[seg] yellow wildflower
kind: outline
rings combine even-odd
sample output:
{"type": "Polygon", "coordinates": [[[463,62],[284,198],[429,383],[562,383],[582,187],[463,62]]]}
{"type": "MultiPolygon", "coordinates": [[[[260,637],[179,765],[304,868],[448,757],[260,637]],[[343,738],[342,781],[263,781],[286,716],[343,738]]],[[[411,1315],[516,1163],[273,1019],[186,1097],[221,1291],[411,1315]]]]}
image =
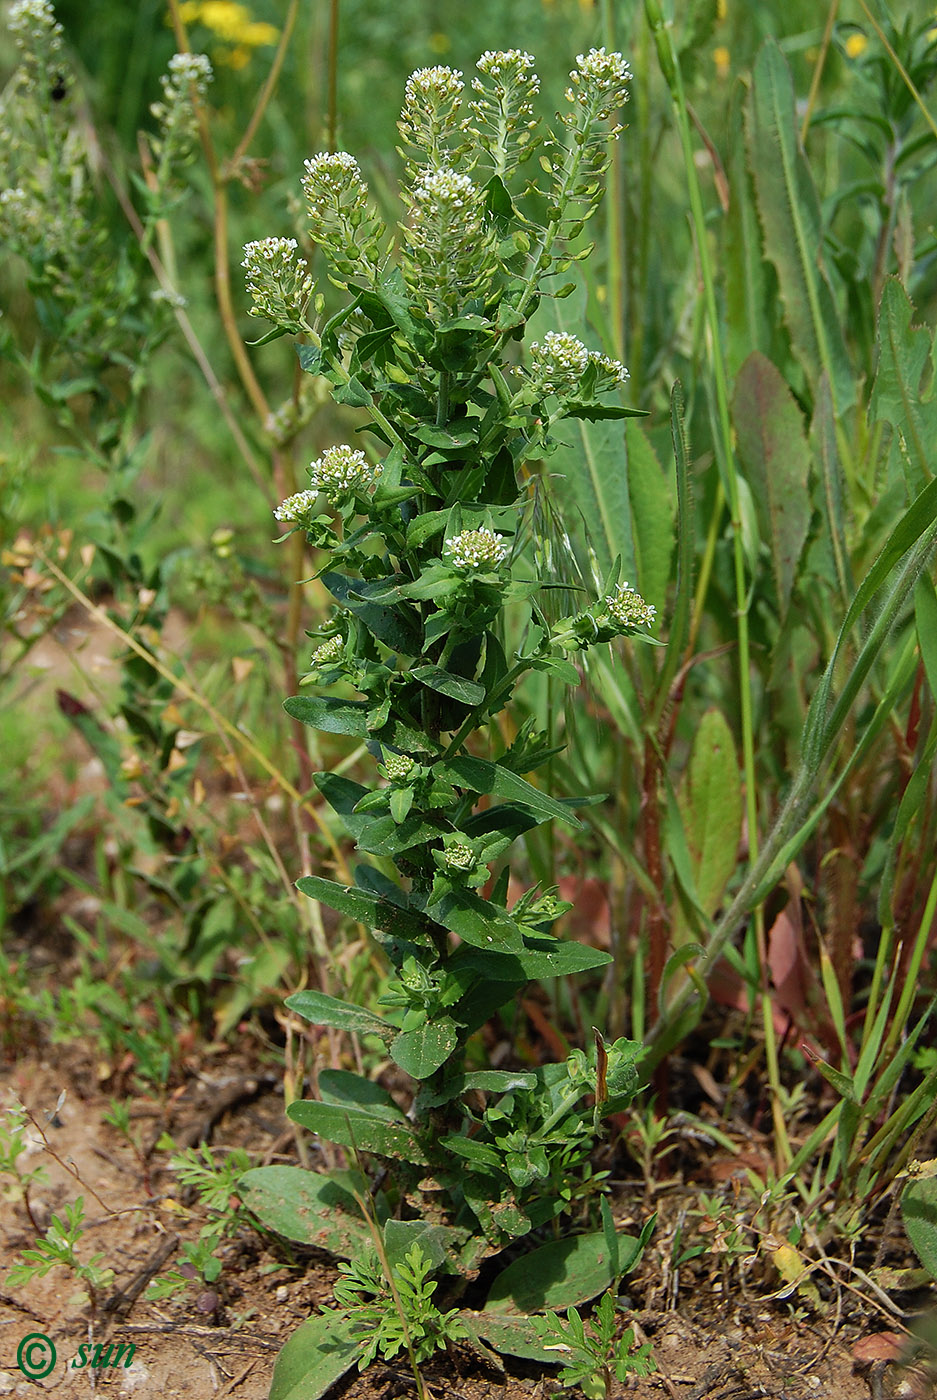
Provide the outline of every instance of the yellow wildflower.
{"type": "Polygon", "coordinates": [[[722,22],[727,18],[728,8],[727,0],[718,0],[717,7],[717,21],[722,22]]]}
{"type": "Polygon", "coordinates": [[[856,59],[864,53],[868,46],[868,40],[866,36],[859,32],[852,32],[845,41],[845,51],[848,57],[852,59],[856,59]]]}
{"type": "Polygon", "coordinates": [[[235,46],[234,51],[226,59],[230,66],[241,67],[248,61],[251,48],[276,44],[280,33],[274,25],[253,19],[247,7],[236,0],[185,0],[179,9],[185,23],[198,22],[210,30],[221,40],[235,46]]]}
{"type": "Polygon", "coordinates": [[[720,45],[713,49],[713,60],[716,68],[717,76],[721,79],[725,79],[730,74],[730,52],[728,48],[720,45]]]}

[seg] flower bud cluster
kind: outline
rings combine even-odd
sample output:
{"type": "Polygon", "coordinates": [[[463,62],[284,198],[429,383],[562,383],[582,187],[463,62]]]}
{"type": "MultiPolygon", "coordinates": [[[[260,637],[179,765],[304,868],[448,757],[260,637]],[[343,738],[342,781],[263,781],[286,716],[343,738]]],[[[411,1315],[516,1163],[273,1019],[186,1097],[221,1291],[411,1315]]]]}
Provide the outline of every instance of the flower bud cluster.
{"type": "Polygon", "coordinates": [[[381,472],[381,467],[368,461],[363,451],[344,445],[337,445],[329,448],[309,466],[310,485],[334,503],[340,502],[355,494],[366,493],[374,486],[381,472]]]}
{"type": "Polygon", "coordinates": [[[631,71],[621,54],[616,52],[607,53],[604,47],[577,56],[577,67],[570,72],[571,86],[566,93],[567,100],[587,109],[594,119],[605,121],[628,100],[627,84],[633,79],[631,71]]]}
{"type": "Polygon", "coordinates": [[[431,169],[451,165],[463,148],[460,112],[464,87],[462,73],[444,66],[436,66],[417,70],[411,74],[406,83],[404,103],[398,125],[403,140],[417,157],[409,162],[408,173],[412,180],[422,167],[431,169]]]}
{"type": "Polygon", "coordinates": [[[402,782],[409,778],[416,765],[414,761],[409,755],[389,753],[384,756],[384,768],[387,778],[392,782],[402,782]]]}
{"type": "Polygon", "coordinates": [[[446,847],[443,853],[443,862],[446,868],[455,873],[464,873],[471,872],[476,866],[476,856],[471,846],[457,842],[446,847]]]}
{"type": "Polygon", "coordinates": [[[631,588],[627,582],[620,583],[615,594],[605,599],[605,604],[611,616],[624,631],[641,625],[652,625],[656,615],[656,609],[647,603],[637,591],[631,588]]]}
{"type": "Polygon", "coordinates": [[[529,53],[514,49],[506,51],[486,51],[475,64],[482,77],[473,79],[472,88],[475,96],[469,107],[474,120],[471,130],[491,158],[494,171],[505,180],[533,149],[533,133],[537,125],[532,100],[540,92],[540,81],[534,69],[534,59],[529,53]]]}
{"type": "Polygon", "coordinates": [[[7,24],[20,55],[19,82],[25,90],[35,95],[44,108],[49,104],[49,90],[56,78],[60,83],[63,75],[58,71],[63,57],[62,26],[56,21],[50,0],[17,0],[8,11],[7,24]]]}
{"type": "Polygon", "coordinates": [[[263,317],[284,329],[296,333],[307,327],[306,314],[314,286],[305,260],[296,257],[297,246],[296,239],[268,237],[245,245],[242,266],[246,271],[246,284],[253,303],[249,314],[263,317]]]}
{"type": "Polygon", "coordinates": [[[294,522],[298,524],[303,524],[312,517],[317,500],[318,492],[311,490],[302,490],[285,499],[273,512],[276,520],[283,522],[294,522]]]}
{"type": "Polygon", "coordinates": [[[487,225],[482,194],[469,176],[446,167],[423,170],[416,179],[410,199],[413,211],[411,226],[403,231],[408,247],[407,275],[411,285],[425,298],[429,313],[444,317],[458,315],[470,298],[484,296],[490,285],[495,267],[493,237],[487,225]]]}
{"type": "Polygon", "coordinates": [[[162,100],[151,105],[151,113],[160,124],[160,134],[154,143],[160,158],[161,174],[167,174],[172,166],[182,161],[190,154],[197,134],[196,103],[204,96],[213,77],[211,62],[206,55],[195,53],[176,53],[169,61],[167,74],[161,76],[162,100]]]}
{"type": "Polygon", "coordinates": [[[496,534],[485,526],[478,529],[463,531],[458,535],[444,540],[443,557],[454,569],[461,573],[492,571],[498,569],[507,557],[507,544],[503,536],[496,534]]]}
{"type": "Polygon", "coordinates": [[[310,668],[314,670],[323,668],[339,661],[343,656],[345,640],[341,635],[336,635],[329,638],[318,647],[312,655],[310,661],[310,668]]]}
{"type": "Polygon", "coordinates": [[[324,152],[306,160],[302,188],[306,198],[310,236],[313,242],[322,246],[333,268],[346,277],[362,274],[376,276],[382,259],[381,242],[386,232],[384,224],[371,208],[367,187],[355,158],[346,152],[324,152]]]}
{"type": "Polygon", "coordinates": [[[546,393],[561,394],[574,391],[590,366],[595,366],[596,374],[593,393],[621,385],[629,379],[629,372],[623,364],[588,348],[574,335],[564,332],[547,332],[542,342],[534,342],[530,347],[531,369],[531,381],[536,388],[546,393]]]}

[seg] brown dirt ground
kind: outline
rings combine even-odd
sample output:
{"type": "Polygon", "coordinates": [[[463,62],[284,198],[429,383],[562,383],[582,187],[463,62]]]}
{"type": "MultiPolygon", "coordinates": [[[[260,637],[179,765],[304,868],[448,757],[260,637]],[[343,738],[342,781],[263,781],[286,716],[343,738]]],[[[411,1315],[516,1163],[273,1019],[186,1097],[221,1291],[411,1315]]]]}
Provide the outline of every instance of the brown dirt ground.
{"type": "MultiPolygon", "coordinates": [[[[192,1396],[260,1400],[268,1394],[276,1353],[297,1325],[329,1297],[335,1270],[326,1257],[309,1250],[294,1268],[246,1227],[226,1247],[217,1309],[204,1313],[197,1288],[158,1304],[139,1298],[121,1315],[107,1314],[92,1325],[87,1303],[61,1268],[13,1293],[0,1281],[0,1395],[29,1396],[44,1390],[66,1398],[87,1394],[90,1388],[133,1397],[192,1396]],[[136,1350],[130,1369],[73,1371],[66,1364],[91,1339],[133,1343],[136,1350]],[[47,1379],[29,1382],[16,1367],[16,1349],[22,1336],[37,1331],[51,1336],[60,1359],[47,1379]]],[[[823,1315],[771,1296],[772,1288],[724,1299],[710,1280],[687,1278],[679,1290],[661,1275],[661,1251],[650,1250],[642,1274],[628,1281],[640,1330],[653,1343],[659,1374],[615,1391],[634,1400],[808,1400],[922,1400],[937,1396],[935,1373],[924,1364],[856,1360],[864,1348],[895,1350],[887,1341],[869,1344],[868,1334],[894,1333],[897,1324],[848,1291],[823,1315]]],[[[109,1101],[97,1083],[98,1066],[76,1046],[29,1054],[2,1073],[4,1105],[15,1095],[42,1124],[56,1161],[39,1138],[24,1167],[44,1166],[47,1179],[31,1191],[31,1206],[40,1223],[81,1194],[86,1201],[87,1231],[80,1253],[100,1252],[115,1272],[114,1292],[124,1291],[176,1237],[194,1236],[202,1222],[179,1196],[162,1152],[152,1151],[146,1184],[140,1161],[124,1139],[101,1120],[109,1101]],[[63,1089],[68,1093],[57,1114],[48,1120],[63,1089]]],[[[211,1138],[216,1146],[241,1145],[261,1159],[292,1160],[281,1093],[232,1053],[221,1066],[208,1064],[162,1106],[141,1097],[133,1101],[132,1122],[146,1148],[167,1128],[178,1144],[211,1138]],[[231,1108],[218,1118],[218,1106],[227,1099],[231,1108]]],[[[560,1389],[537,1365],[508,1361],[501,1375],[468,1352],[426,1366],[425,1375],[434,1395],[459,1400],[544,1400],[560,1389]]],[[[374,1365],[363,1377],[352,1373],[331,1392],[335,1400],[387,1400],[416,1394],[412,1378],[403,1368],[374,1365]]],[[[35,1235],[15,1189],[0,1200],[0,1264],[5,1270],[35,1235]]],[[[628,1196],[621,1194],[615,1215],[628,1219],[628,1196]]]]}

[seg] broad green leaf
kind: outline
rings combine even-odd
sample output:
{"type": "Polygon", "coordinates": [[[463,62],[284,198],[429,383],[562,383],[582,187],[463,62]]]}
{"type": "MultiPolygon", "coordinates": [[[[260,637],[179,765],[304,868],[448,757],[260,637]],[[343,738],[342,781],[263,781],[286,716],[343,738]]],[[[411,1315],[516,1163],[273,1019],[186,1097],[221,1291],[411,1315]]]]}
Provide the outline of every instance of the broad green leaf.
{"type": "Polygon", "coordinates": [[[711,708],[703,716],[697,728],[689,764],[682,783],[678,799],[693,867],[698,903],[710,918],[718,907],[727,883],[736,867],[742,822],[742,799],[739,766],[732,734],[721,712],[711,708]]]}
{"type": "Polygon", "coordinates": [[[390,1218],[383,1226],[383,1239],[388,1262],[392,1268],[398,1267],[414,1244],[418,1244],[435,1271],[440,1268],[457,1248],[467,1239],[467,1230],[435,1225],[424,1219],[402,1220],[390,1218]]]}
{"type": "Polygon", "coordinates": [[[413,1132],[405,1125],[393,1123],[356,1108],[307,1100],[292,1102],[287,1109],[287,1116],[293,1121],[328,1140],[355,1150],[398,1159],[425,1166],[427,1161],[413,1132]]]}
{"type": "Polygon", "coordinates": [[[296,886],[302,893],[372,929],[380,928],[385,932],[404,936],[425,935],[426,925],[421,915],[368,889],[343,885],[315,876],[303,876],[296,882],[296,886]]]}
{"type": "Polygon", "coordinates": [[[909,1239],[923,1265],[937,1281],[937,1178],[930,1177],[910,1182],[905,1188],[901,1197],[901,1207],[902,1219],[909,1239]]]}
{"type": "Polygon", "coordinates": [[[365,1009],[343,1000],[337,999],[319,991],[310,989],[298,992],[287,998],[285,1004],[293,1012],[314,1024],[328,1026],[359,1034],[376,1034],[388,1040],[396,1031],[396,1027],[365,1009]]]}
{"type": "Polygon", "coordinates": [[[295,1166],[276,1165],[251,1169],[239,1179],[238,1193],[242,1201],[265,1226],[292,1241],[320,1248],[338,1258],[352,1259],[371,1245],[370,1231],[351,1192],[341,1179],[348,1173],[339,1173],[337,1177],[295,1166]]]}
{"type": "Polygon", "coordinates": [[[414,1079],[421,1080],[427,1078],[442,1065],[458,1044],[458,1030],[451,1018],[442,1015],[413,1030],[400,1033],[390,1045],[390,1054],[395,1063],[414,1079]]]}
{"type": "Polygon", "coordinates": [[[306,1321],[291,1335],[276,1359],[268,1400],[319,1400],[355,1363],[364,1346],[363,1342],[352,1339],[347,1319],[342,1312],[327,1311],[306,1321]]]}
{"type": "Polygon", "coordinates": [[[331,771],[314,774],[314,782],[333,810],[341,817],[343,826],[353,838],[357,839],[367,823],[368,819],[366,815],[359,815],[354,812],[354,808],[369,791],[366,787],[331,771]]]}
{"type": "Polygon", "coordinates": [[[465,755],[440,762],[433,767],[433,774],[459,787],[466,787],[479,794],[489,794],[527,807],[544,821],[557,819],[574,828],[580,828],[582,824],[571,812],[568,807],[550,797],[516,774],[499,764],[483,759],[465,755]]]}
{"type": "Polygon", "coordinates": [[[478,1090],[498,1094],[507,1093],[514,1089],[531,1089],[536,1087],[537,1079],[534,1073],[502,1071],[479,1071],[457,1075],[448,1080],[440,1090],[433,1092],[420,1090],[420,1104],[427,1108],[436,1107],[472,1090],[478,1090]]]}
{"type": "Polygon", "coordinates": [[[754,182],[766,255],[776,269],[785,318],[794,350],[811,383],[817,383],[824,370],[828,376],[837,416],[855,402],[856,388],[838,313],[823,262],[823,231],[819,198],[798,135],[792,77],[786,61],[775,40],[765,42],[755,62],[745,118],[749,162],[754,182]]]}
{"type": "Polygon", "coordinates": [[[412,668],[409,674],[426,687],[472,707],[480,705],[486,697],[485,687],[475,681],[454,675],[440,667],[431,665],[412,668]]]}
{"type": "Polygon", "coordinates": [[[483,1312],[504,1315],[529,1314],[551,1309],[565,1309],[588,1301],[607,1288],[617,1275],[627,1273],[636,1263],[641,1250],[641,1241],[622,1232],[617,1232],[618,1259],[614,1261],[603,1230],[548,1243],[514,1261],[495,1279],[487,1298],[483,1312]]]}
{"type": "Polygon", "coordinates": [[[454,889],[427,910],[429,917],[476,948],[502,952],[513,952],[523,950],[523,936],[520,928],[505,911],[499,909],[470,889],[454,889]]]}
{"type": "Polygon", "coordinates": [[[751,487],[762,536],[770,542],[772,566],[782,620],[787,611],[807,533],[811,510],[808,488],[810,463],[801,412],[777,368],[760,351],[753,351],[741,368],[736,381],[732,409],[739,455],[751,487]]]}
{"type": "Polygon", "coordinates": [[[354,613],[377,638],[394,651],[411,656],[419,656],[424,648],[418,624],[406,609],[399,607],[387,607],[371,600],[368,594],[389,588],[394,579],[368,581],[347,577],[332,570],[322,574],[322,581],[340,604],[354,613]]]}
{"type": "Polygon", "coordinates": [[[345,700],[331,696],[314,696],[299,695],[286,698],[282,706],[291,717],[320,731],[347,735],[364,740],[368,737],[367,716],[370,707],[367,702],[345,700]]]}
{"type": "Polygon", "coordinates": [[[351,1105],[377,1116],[386,1118],[391,1121],[404,1121],[405,1115],[390,1095],[381,1085],[352,1072],[338,1069],[321,1069],[318,1074],[317,1085],[319,1094],[323,1102],[351,1105]]]}
{"type": "Polygon", "coordinates": [[[532,1320],[528,1317],[487,1311],[481,1312],[461,1310],[458,1317],[473,1341],[489,1344],[498,1353],[553,1365],[563,1364],[565,1358],[563,1353],[554,1349],[548,1350],[539,1338],[532,1320]]]}
{"type": "Polygon", "coordinates": [[[508,982],[541,980],[583,972],[608,964],[612,959],[609,953],[575,941],[547,938],[533,938],[525,933],[525,945],[522,951],[515,953],[484,954],[471,948],[459,949],[452,962],[477,968],[488,979],[508,982]]]}
{"type": "Polygon", "coordinates": [[[912,492],[918,492],[933,475],[937,464],[937,401],[931,388],[926,399],[922,394],[921,384],[933,350],[933,334],[926,326],[912,326],[913,308],[906,291],[897,277],[888,277],[882,293],[877,330],[877,367],[869,405],[869,422],[885,419],[902,435],[912,474],[909,485],[912,492]]]}

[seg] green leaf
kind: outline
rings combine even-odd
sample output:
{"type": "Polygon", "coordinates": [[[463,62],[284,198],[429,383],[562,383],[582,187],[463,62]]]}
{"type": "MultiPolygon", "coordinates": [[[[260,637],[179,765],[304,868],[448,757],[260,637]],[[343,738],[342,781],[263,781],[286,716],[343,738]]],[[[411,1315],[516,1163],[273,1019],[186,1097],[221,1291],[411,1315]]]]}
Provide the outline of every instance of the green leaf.
{"type": "Polygon", "coordinates": [[[889,277],[885,282],[880,303],[876,345],[877,367],[869,405],[869,422],[886,419],[901,433],[912,470],[911,491],[918,492],[934,474],[934,467],[937,462],[937,403],[932,390],[926,399],[922,395],[921,384],[933,350],[932,333],[923,326],[912,326],[913,307],[905,289],[897,278],[889,277]]]}
{"type": "Polygon", "coordinates": [[[414,1244],[418,1244],[423,1254],[429,1261],[434,1271],[442,1267],[450,1253],[468,1236],[466,1231],[449,1227],[434,1225],[424,1219],[400,1220],[391,1218],[387,1220],[383,1228],[383,1239],[388,1262],[392,1269],[398,1267],[414,1244]]]}
{"type": "Polygon", "coordinates": [[[343,826],[353,838],[357,839],[367,823],[368,819],[366,815],[359,815],[354,812],[355,805],[369,793],[367,788],[336,773],[326,772],[314,774],[314,783],[336,813],[341,817],[343,826]]]}
{"type": "Polygon", "coordinates": [[[439,666],[426,665],[413,668],[409,674],[428,688],[472,707],[480,705],[486,698],[485,687],[474,681],[454,675],[439,666]]]}
{"type": "Polygon", "coordinates": [[[636,564],[636,585],[643,598],[657,608],[659,616],[663,614],[672,573],[675,503],[671,482],[665,474],[642,424],[630,423],[625,428],[625,439],[636,564]]]}
{"type": "Polygon", "coordinates": [[[928,576],[922,575],[915,588],[915,614],[916,630],[922,663],[933,698],[937,701],[937,595],[934,584],[928,576]]]}
{"type": "Polygon", "coordinates": [[[612,961],[611,955],[605,951],[572,941],[548,938],[533,938],[525,934],[525,946],[521,952],[513,953],[483,954],[469,947],[461,949],[454,955],[453,964],[475,967],[489,980],[524,983],[529,980],[541,980],[584,972],[607,964],[612,961]]]}
{"type": "Polygon", "coordinates": [[[378,929],[404,937],[426,935],[426,923],[419,914],[372,891],[354,886],[346,886],[315,876],[304,876],[295,883],[301,892],[373,929],[378,929]]]}
{"type": "Polygon", "coordinates": [[[352,701],[330,696],[311,696],[299,695],[286,698],[282,706],[291,717],[320,731],[347,735],[361,739],[369,737],[367,725],[367,714],[370,708],[367,702],[352,701]]]}
{"type": "Polygon", "coordinates": [[[732,409],[739,455],[751,486],[762,536],[770,541],[772,565],[782,619],[787,612],[799,562],[807,535],[811,510],[808,486],[810,463],[802,415],[788,387],[777,368],[760,351],[753,351],[739,370],[734,393],[732,409]]]}
{"type": "Polygon", "coordinates": [[[515,1089],[531,1089],[537,1086],[537,1078],[533,1073],[500,1071],[478,1071],[465,1074],[460,1074],[448,1079],[442,1088],[434,1092],[420,1091],[420,1104],[427,1108],[436,1107],[472,1090],[479,1090],[502,1095],[515,1089]]]}
{"type": "Polygon", "coordinates": [[[523,949],[523,935],[519,926],[503,911],[469,889],[454,888],[426,910],[429,917],[473,946],[482,949],[505,952],[519,951],[523,949]]]}
{"type": "Polygon", "coordinates": [[[566,1309],[588,1301],[606,1289],[616,1277],[629,1271],[637,1263],[641,1248],[640,1241],[622,1232],[617,1232],[618,1260],[613,1259],[603,1230],[548,1243],[516,1260],[495,1279],[486,1300],[484,1312],[502,1315],[530,1314],[549,1309],[566,1309]]]}
{"type": "Polygon", "coordinates": [[[647,410],[642,410],[611,403],[589,402],[571,400],[564,402],[562,417],[566,419],[577,419],[595,422],[606,420],[616,420],[649,416],[647,410]]]}
{"type": "Polygon", "coordinates": [[[374,1115],[386,1118],[390,1121],[404,1121],[405,1115],[390,1095],[381,1085],[352,1072],[336,1069],[321,1069],[318,1075],[317,1084],[319,1094],[323,1102],[337,1103],[357,1107],[374,1115]]]}
{"type": "Polygon", "coordinates": [[[314,1024],[332,1027],[359,1034],[376,1034],[388,1040],[398,1029],[386,1021],[363,1008],[330,996],[319,991],[310,989],[298,992],[287,998],[285,1004],[293,1012],[314,1024]]]}
{"type": "Polygon", "coordinates": [[[819,197],[798,136],[792,77],[788,65],[775,40],[765,42],[755,62],[745,116],[749,161],[756,193],[766,255],[776,269],[785,318],[794,351],[812,384],[826,371],[837,415],[855,402],[856,387],[841,328],[841,322],[822,260],[823,234],[819,197]]]}
{"type": "Polygon", "coordinates": [[[527,807],[544,821],[557,819],[574,828],[581,828],[582,824],[570,811],[568,807],[550,797],[505,767],[488,760],[463,755],[434,765],[433,774],[460,787],[466,787],[477,793],[489,794],[527,807]]]}
{"type": "Polygon", "coordinates": [[[420,1165],[427,1165],[427,1160],[414,1133],[405,1125],[393,1123],[356,1108],[307,1100],[292,1102],[287,1109],[287,1116],[293,1121],[328,1140],[352,1149],[403,1160],[420,1165]]]}
{"type": "Polygon", "coordinates": [[[698,903],[710,918],[718,907],[728,881],[736,867],[742,823],[742,798],[739,766],[732,734],[721,712],[711,708],[703,716],[697,728],[690,760],[680,792],[679,801],[692,862],[698,903]]]}
{"type": "Polygon", "coordinates": [[[416,1080],[426,1079],[442,1065],[458,1044],[458,1030],[450,1017],[442,1016],[415,1029],[399,1034],[390,1046],[391,1058],[408,1074],[416,1080]]]}
{"type": "Polygon", "coordinates": [[[306,1321],[293,1333],[277,1357],[268,1400],[318,1400],[353,1366],[364,1347],[364,1342],[352,1337],[347,1319],[341,1312],[328,1311],[306,1321]]]}
{"type": "Polygon", "coordinates": [[[556,1366],[564,1363],[565,1355],[555,1349],[549,1350],[540,1340],[533,1322],[530,1318],[486,1310],[482,1312],[461,1310],[458,1316],[470,1338],[477,1343],[488,1343],[496,1352],[556,1366]]]}
{"type": "Polygon", "coordinates": [[[243,1203],[265,1226],[292,1241],[320,1248],[338,1258],[351,1259],[369,1248],[371,1241],[370,1232],[351,1191],[344,1182],[351,1175],[345,1171],[333,1174],[312,1171],[298,1166],[276,1165],[252,1169],[239,1178],[238,1193],[243,1203]]]}
{"type": "Polygon", "coordinates": [[[370,594],[385,589],[393,580],[375,580],[370,582],[345,576],[333,571],[327,571],[320,578],[341,606],[353,612],[378,639],[391,649],[405,655],[420,656],[423,646],[420,630],[415,620],[402,608],[386,607],[370,600],[370,594]]]}
{"type": "Polygon", "coordinates": [[[935,1280],[937,1280],[937,1178],[932,1177],[910,1182],[905,1188],[901,1197],[901,1213],[907,1235],[921,1262],[935,1280]]]}

